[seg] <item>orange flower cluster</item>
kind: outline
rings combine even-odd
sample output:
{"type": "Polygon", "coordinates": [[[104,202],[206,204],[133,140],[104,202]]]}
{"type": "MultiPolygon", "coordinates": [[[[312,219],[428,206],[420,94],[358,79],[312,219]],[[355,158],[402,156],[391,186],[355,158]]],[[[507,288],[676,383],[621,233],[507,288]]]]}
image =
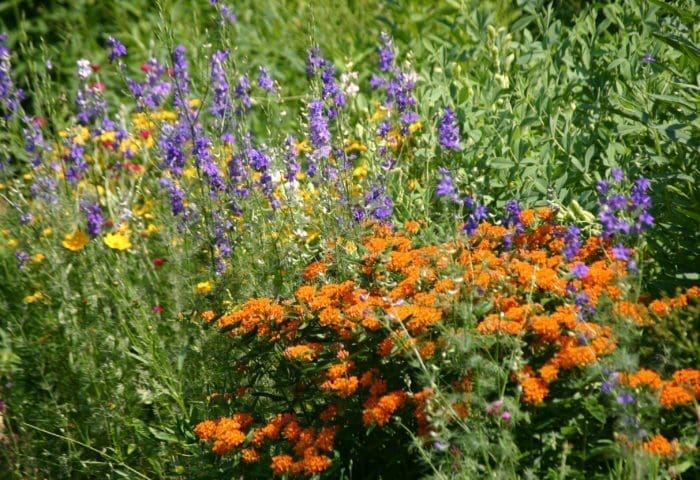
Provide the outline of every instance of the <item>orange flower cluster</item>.
{"type": "Polygon", "coordinates": [[[669,299],[656,299],[649,304],[649,310],[658,316],[663,316],[668,314],[674,310],[681,308],[686,307],[689,299],[700,299],[700,286],[695,286],[690,288],[684,293],[669,299]]]}
{"type": "Polygon", "coordinates": [[[195,433],[200,440],[205,441],[214,440],[212,448],[212,451],[220,455],[226,455],[245,441],[246,435],[243,431],[251,425],[253,420],[249,414],[236,414],[231,417],[223,417],[216,420],[206,420],[198,424],[195,429],[195,433]]]}
{"type": "Polygon", "coordinates": [[[663,381],[659,374],[649,369],[643,368],[634,373],[620,375],[620,382],[632,388],[647,388],[652,391],[659,392],[659,403],[666,408],[671,408],[677,405],[689,404],[695,400],[700,398],[700,370],[692,369],[682,369],[675,372],[670,381],[663,381]]]}
{"type": "MultiPolygon", "coordinates": [[[[218,319],[218,325],[241,343],[255,362],[295,374],[273,386],[293,404],[303,405],[305,418],[314,418],[314,425],[303,428],[294,413],[280,413],[269,422],[244,434],[244,423],[223,419],[202,422],[195,430],[202,441],[214,440],[213,450],[223,455],[238,447],[244,463],[268,460],[273,475],[311,476],[330,468],[334,437],[341,425],[356,425],[360,417],[364,425],[390,429],[390,418],[407,414],[411,405],[420,435],[430,432],[428,409],[432,391],[423,387],[411,372],[403,371],[417,354],[428,365],[448,342],[446,333],[475,333],[489,346],[489,336],[518,336],[524,368],[512,377],[510,388],[520,385],[522,402],[527,405],[542,404],[549,394],[552,382],[562,381],[616,349],[612,325],[601,318],[644,326],[662,307],[624,301],[621,287],[627,273],[624,263],[613,259],[605,240],[589,238],[569,264],[562,255],[564,227],[555,223],[550,209],[526,210],[520,216],[528,228],[522,233],[484,222],[471,237],[455,239],[439,245],[414,246],[412,235],[421,225],[408,222],[402,232],[378,225],[361,242],[358,274],[354,279],[331,284],[332,256],[308,266],[303,275],[305,282],[287,299],[253,298],[218,319]],[[474,316],[466,317],[456,306],[468,304],[474,316]],[[584,273],[572,273],[578,263],[588,266],[584,273]],[[309,376],[299,383],[299,368],[309,376]],[[504,244],[506,234],[512,239],[507,248],[504,244]]],[[[654,371],[644,369],[621,377],[626,386],[659,392],[660,403],[667,407],[692,401],[700,391],[700,374],[695,370],[678,370],[671,381],[663,381],[654,371]]],[[[465,372],[442,379],[458,398],[452,406],[459,417],[469,415],[472,386],[480,384],[478,376],[465,372]]],[[[686,302],[700,291],[692,289],[685,294],[686,302]]],[[[677,308],[686,304],[678,299],[667,304],[677,308]]]]}
{"type": "Polygon", "coordinates": [[[642,450],[648,453],[665,457],[675,455],[679,450],[679,446],[677,441],[671,442],[662,435],[658,434],[642,444],[642,450]]]}
{"type": "Polygon", "coordinates": [[[242,460],[247,463],[254,463],[261,460],[264,443],[269,440],[277,440],[282,436],[290,447],[293,454],[278,454],[270,457],[270,468],[274,475],[280,476],[286,474],[312,476],[320,473],[328,468],[332,463],[331,458],[325,454],[333,451],[335,437],[338,429],[334,426],[327,426],[317,430],[313,428],[302,428],[294,414],[278,414],[263,427],[253,429],[250,441],[243,431],[249,428],[254,421],[249,414],[236,414],[231,417],[224,417],[217,420],[206,420],[195,426],[195,433],[201,441],[213,441],[212,451],[220,455],[225,455],[247,442],[249,445],[240,450],[242,460]]]}

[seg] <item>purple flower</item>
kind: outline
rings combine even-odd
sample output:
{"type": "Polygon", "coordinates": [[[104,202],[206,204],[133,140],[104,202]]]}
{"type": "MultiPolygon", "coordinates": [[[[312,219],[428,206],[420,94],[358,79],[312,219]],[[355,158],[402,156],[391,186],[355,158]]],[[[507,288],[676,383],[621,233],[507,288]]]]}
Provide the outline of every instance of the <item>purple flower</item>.
{"type": "Polygon", "coordinates": [[[622,182],[624,178],[624,174],[622,170],[621,169],[617,167],[613,167],[612,170],[612,176],[615,181],[615,182],[620,183],[622,182]]]}
{"type": "Polygon", "coordinates": [[[326,64],[326,60],[323,58],[321,50],[317,47],[312,47],[308,52],[306,64],[306,72],[309,77],[315,76],[318,69],[322,68],[326,64]]]}
{"type": "Polygon", "coordinates": [[[450,172],[447,168],[443,167],[439,167],[438,172],[440,176],[436,191],[436,196],[440,198],[446,198],[455,202],[459,201],[456,187],[455,186],[450,172]]]}
{"type": "Polygon", "coordinates": [[[98,203],[94,203],[86,208],[87,218],[87,230],[89,235],[94,238],[100,235],[104,221],[102,214],[102,209],[98,203]]]}
{"type": "Polygon", "coordinates": [[[315,99],[308,105],[309,111],[309,123],[311,144],[315,147],[313,154],[316,160],[329,157],[331,150],[330,142],[331,136],[328,126],[327,118],[324,114],[324,105],[321,100],[315,99]]]}
{"type": "Polygon", "coordinates": [[[18,265],[19,268],[23,268],[26,264],[28,261],[30,257],[28,253],[23,251],[17,250],[14,254],[15,257],[17,261],[18,265]]]}
{"type": "Polygon", "coordinates": [[[124,56],[128,53],[125,45],[118,40],[111,36],[109,36],[107,40],[107,45],[111,50],[109,56],[109,62],[112,63],[116,59],[124,56]]]}
{"type": "Polygon", "coordinates": [[[617,244],[611,249],[614,259],[625,261],[628,261],[629,259],[630,250],[621,244],[617,244]]]}
{"type": "Polygon", "coordinates": [[[503,405],[503,401],[499,399],[494,401],[493,401],[488,404],[487,405],[485,409],[487,413],[488,414],[494,416],[492,415],[497,415],[501,412],[503,405]]]}
{"type": "Polygon", "coordinates": [[[588,276],[589,270],[587,266],[583,263],[581,262],[576,262],[572,268],[571,267],[571,272],[576,278],[581,279],[585,278],[588,276]]]}
{"type": "Polygon", "coordinates": [[[456,117],[454,113],[450,108],[446,107],[439,123],[439,141],[441,146],[445,149],[460,150],[459,141],[459,132],[456,121],[456,117]]]}
{"type": "Polygon", "coordinates": [[[246,75],[241,75],[237,84],[234,91],[234,95],[240,102],[241,106],[237,110],[238,115],[242,114],[250,109],[252,105],[252,100],[250,96],[251,85],[250,81],[246,75]]]}
{"type": "Polygon", "coordinates": [[[200,170],[204,173],[208,180],[211,190],[210,194],[214,196],[216,191],[220,191],[225,189],[225,184],[213,157],[210,152],[211,140],[205,136],[195,136],[192,152],[196,164],[200,170]]]}
{"type": "Polygon", "coordinates": [[[20,215],[20,222],[22,225],[26,225],[30,223],[33,219],[34,218],[31,212],[25,212],[20,215]]]}
{"type": "Polygon", "coordinates": [[[395,58],[393,42],[390,36],[385,33],[380,33],[380,40],[382,44],[379,48],[379,67],[380,71],[384,72],[390,70],[393,65],[394,58],[395,58]]]}
{"type": "Polygon", "coordinates": [[[229,54],[229,50],[218,50],[213,54],[210,62],[211,70],[211,84],[213,91],[213,97],[212,104],[209,110],[212,115],[223,121],[228,117],[231,110],[231,104],[229,96],[229,86],[223,65],[228,58],[229,54]]]}
{"type": "Polygon", "coordinates": [[[188,65],[185,54],[186,50],[182,44],[175,47],[173,54],[173,67],[174,89],[174,97],[173,102],[176,107],[182,109],[186,110],[190,107],[187,103],[187,98],[189,91],[189,82],[188,65]]]}
{"type": "Polygon", "coordinates": [[[565,244],[563,248],[563,252],[566,259],[570,261],[572,259],[577,255],[581,247],[581,243],[579,237],[580,233],[580,229],[573,225],[569,226],[564,234],[564,238],[565,244]]]}
{"type": "Polygon", "coordinates": [[[504,219],[504,226],[509,227],[514,227],[516,233],[522,233],[524,229],[521,219],[520,220],[521,209],[516,199],[512,199],[506,203],[506,215],[504,219]]]}
{"type": "Polygon", "coordinates": [[[21,89],[17,89],[14,84],[12,77],[10,58],[10,50],[6,45],[7,35],[3,33],[0,36],[0,114],[9,119],[19,107],[21,102],[24,98],[24,93],[21,89]]]}
{"type": "Polygon", "coordinates": [[[654,63],[656,60],[652,53],[648,52],[644,54],[642,58],[642,62],[646,64],[654,63]]]}
{"type": "Polygon", "coordinates": [[[501,415],[501,419],[505,422],[507,422],[511,420],[512,416],[510,412],[506,411],[504,411],[501,415]]]}
{"type": "Polygon", "coordinates": [[[275,93],[275,88],[274,83],[269,74],[268,70],[264,67],[260,66],[257,81],[258,86],[269,93],[275,93]]]}
{"type": "Polygon", "coordinates": [[[237,17],[230,6],[222,4],[220,6],[221,24],[224,25],[226,21],[232,24],[237,22],[237,17]]]}
{"type": "Polygon", "coordinates": [[[177,216],[185,210],[184,203],[185,196],[185,192],[174,182],[170,179],[166,177],[162,177],[159,182],[161,187],[167,189],[170,197],[171,203],[171,208],[173,215],[177,216]]]}
{"type": "Polygon", "coordinates": [[[634,396],[631,393],[627,392],[621,392],[616,398],[617,403],[623,406],[629,405],[635,402],[634,396]]]}

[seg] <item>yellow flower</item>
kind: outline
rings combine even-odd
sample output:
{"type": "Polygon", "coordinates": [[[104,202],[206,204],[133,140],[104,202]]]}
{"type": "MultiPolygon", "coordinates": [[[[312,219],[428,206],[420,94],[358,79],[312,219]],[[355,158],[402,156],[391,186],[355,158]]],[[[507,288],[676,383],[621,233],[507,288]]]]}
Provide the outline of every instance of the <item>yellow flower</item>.
{"type": "Polygon", "coordinates": [[[120,233],[111,233],[103,236],[103,241],[109,248],[117,250],[126,250],[132,247],[128,237],[120,233]]]}
{"type": "Polygon", "coordinates": [[[192,99],[188,101],[190,107],[195,108],[199,107],[201,104],[201,100],[199,99],[192,99]]]}
{"type": "Polygon", "coordinates": [[[355,177],[364,178],[368,173],[367,163],[365,162],[361,162],[358,166],[354,168],[352,175],[355,177]]]}
{"type": "Polygon", "coordinates": [[[42,253],[36,253],[30,257],[32,262],[36,264],[39,264],[44,261],[45,257],[46,256],[42,253]]]}
{"type": "Polygon", "coordinates": [[[311,147],[308,139],[304,139],[304,140],[296,142],[295,145],[296,149],[301,153],[308,153],[314,150],[311,147]]]}
{"type": "Polygon", "coordinates": [[[24,297],[24,302],[29,304],[34,303],[43,299],[43,294],[38,291],[31,295],[29,295],[24,297]]]}
{"type": "Polygon", "coordinates": [[[141,231],[141,235],[147,237],[159,231],[161,229],[152,223],[151,223],[147,225],[146,229],[145,229],[141,231]]]}
{"type": "Polygon", "coordinates": [[[18,240],[14,239],[15,238],[10,238],[7,242],[8,247],[11,248],[16,248],[19,244],[18,240]]]}
{"type": "Polygon", "coordinates": [[[422,123],[420,122],[414,122],[409,125],[409,131],[410,133],[414,133],[422,129],[422,123]]]}
{"type": "Polygon", "coordinates": [[[43,228],[42,235],[44,237],[48,237],[52,236],[53,232],[54,231],[50,228],[45,228],[44,230],[43,228]]]}
{"type": "Polygon", "coordinates": [[[197,171],[195,167],[193,166],[189,166],[183,170],[183,177],[188,178],[193,178],[197,175],[197,171]]]}
{"type": "Polygon", "coordinates": [[[86,234],[79,230],[73,232],[65,235],[62,242],[63,247],[74,252],[83,249],[89,240],[86,234]]]}
{"type": "Polygon", "coordinates": [[[358,141],[351,141],[353,142],[348,142],[347,146],[345,148],[345,152],[347,153],[358,152],[364,152],[368,150],[367,147],[360,142],[358,141]]]}
{"type": "Polygon", "coordinates": [[[151,199],[147,199],[149,200],[145,200],[141,206],[136,206],[133,208],[133,212],[137,217],[141,217],[145,215],[147,213],[151,211],[154,205],[154,201],[151,199]]]}
{"type": "Polygon", "coordinates": [[[203,282],[199,282],[195,287],[196,292],[201,294],[205,294],[209,292],[213,289],[214,285],[215,284],[211,281],[207,281],[203,282]]]}

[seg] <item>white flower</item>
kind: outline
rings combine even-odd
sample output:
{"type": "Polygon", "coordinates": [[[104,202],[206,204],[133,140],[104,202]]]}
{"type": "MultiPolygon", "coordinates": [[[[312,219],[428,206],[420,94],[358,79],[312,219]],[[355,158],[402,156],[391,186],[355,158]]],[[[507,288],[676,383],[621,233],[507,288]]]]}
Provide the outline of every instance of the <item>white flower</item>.
{"type": "Polygon", "coordinates": [[[77,73],[79,78],[85,80],[91,75],[92,71],[90,61],[85,59],[81,59],[77,61],[78,70],[77,73]]]}
{"type": "Polygon", "coordinates": [[[342,73],[340,77],[341,87],[342,91],[349,97],[356,95],[359,91],[359,86],[355,83],[358,78],[358,73],[354,71],[342,73]]]}

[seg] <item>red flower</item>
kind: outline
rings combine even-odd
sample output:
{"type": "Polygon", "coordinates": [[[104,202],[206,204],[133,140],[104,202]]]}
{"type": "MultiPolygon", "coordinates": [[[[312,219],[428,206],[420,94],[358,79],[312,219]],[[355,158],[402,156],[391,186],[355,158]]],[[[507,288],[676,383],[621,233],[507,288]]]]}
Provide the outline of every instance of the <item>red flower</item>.
{"type": "Polygon", "coordinates": [[[152,262],[155,268],[162,266],[168,260],[162,257],[155,257],[152,262]]]}
{"type": "Polygon", "coordinates": [[[163,308],[161,305],[157,304],[152,307],[152,311],[157,314],[161,314],[163,310],[163,308]]]}

